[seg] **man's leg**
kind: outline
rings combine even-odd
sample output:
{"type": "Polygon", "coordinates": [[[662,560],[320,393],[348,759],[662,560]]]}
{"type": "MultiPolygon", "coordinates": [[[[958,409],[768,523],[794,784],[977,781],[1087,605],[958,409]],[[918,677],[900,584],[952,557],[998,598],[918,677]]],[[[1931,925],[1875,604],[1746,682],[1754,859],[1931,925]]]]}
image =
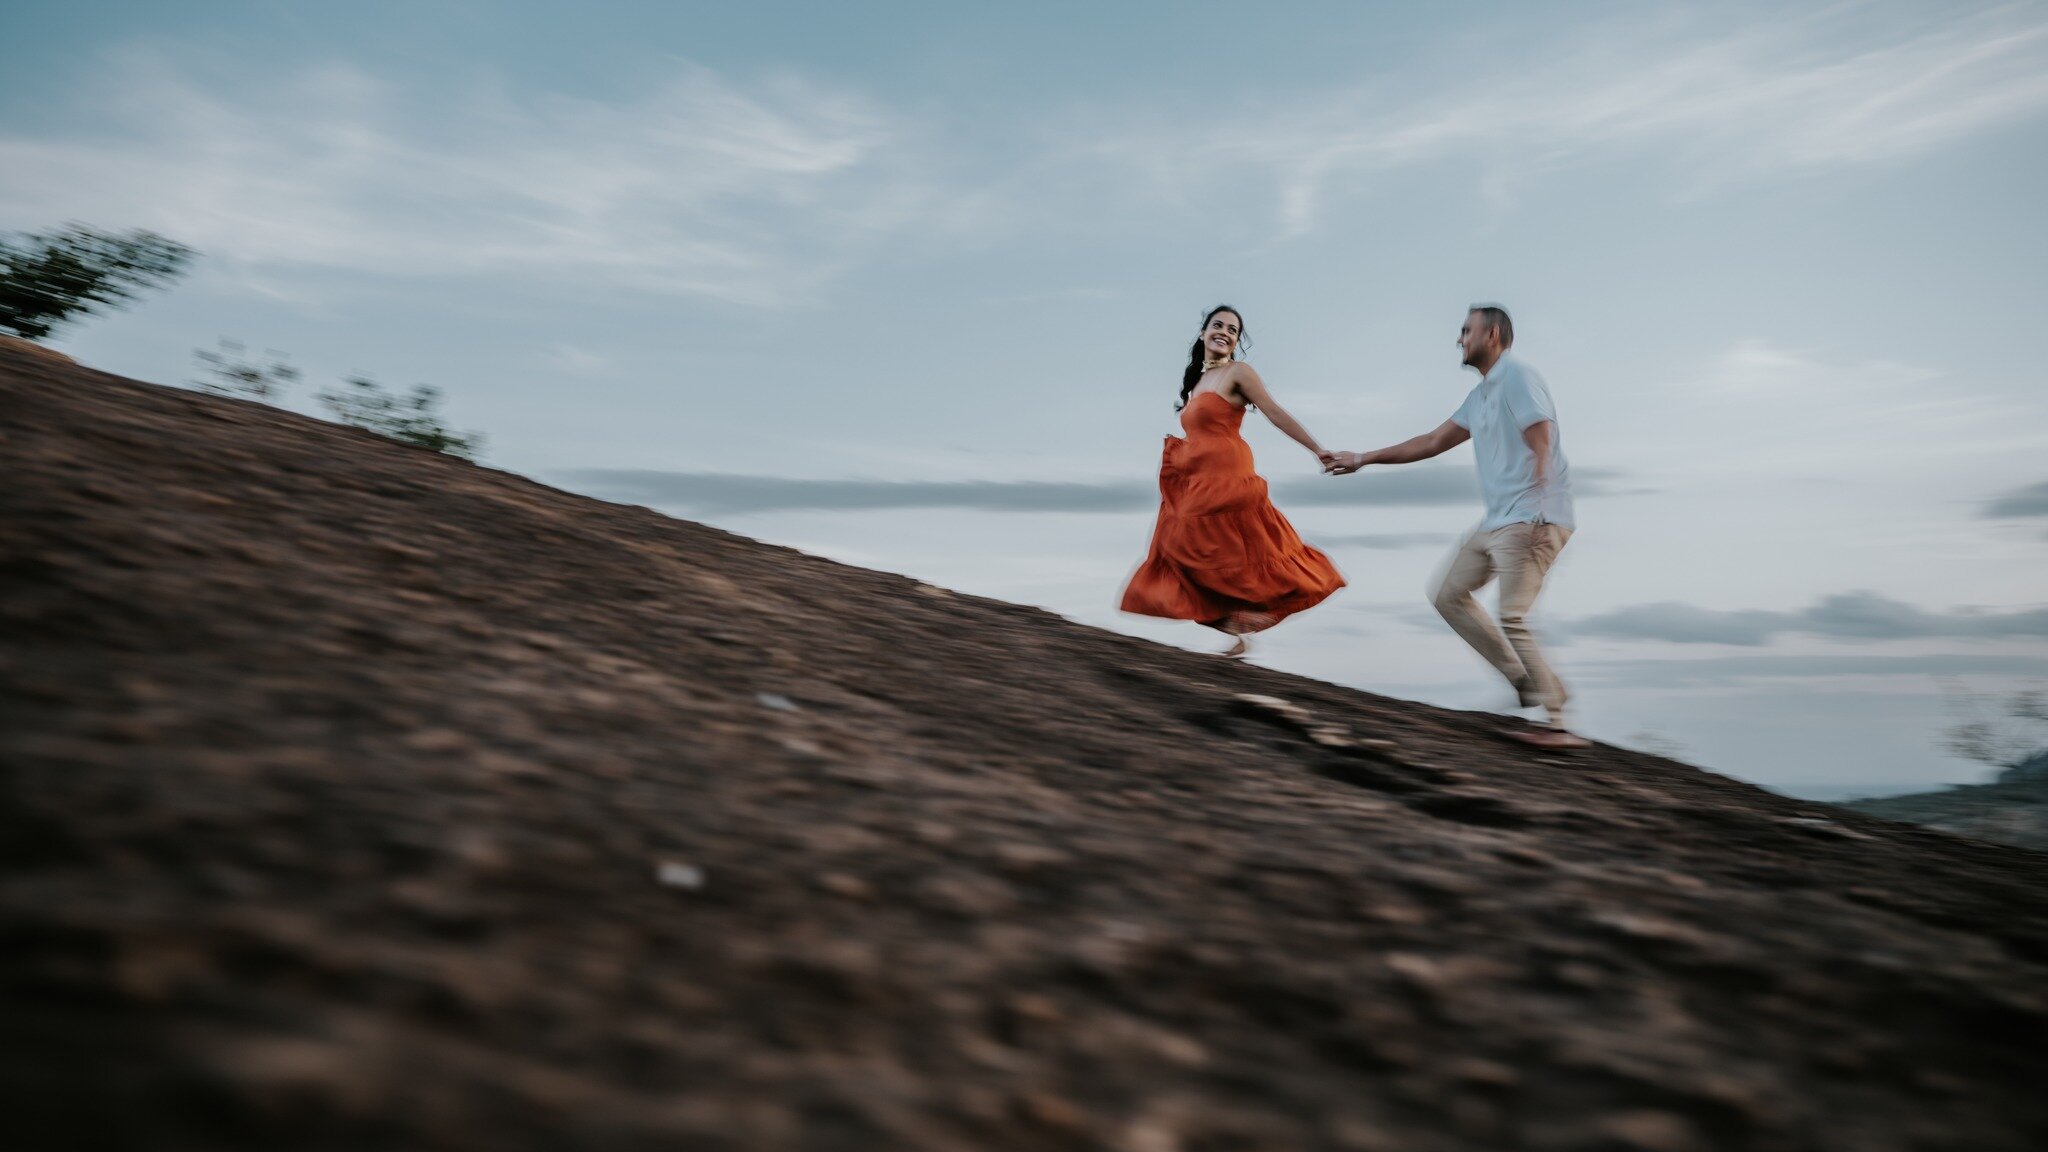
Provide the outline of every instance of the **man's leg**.
{"type": "Polygon", "coordinates": [[[1429,590],[1433,605],[1461,638],[1499,671],[1512,684],[1520,686],[1526,676],[1522,664],[1501,633],[1472,594],[1495,575],[1495,564],[1489,542],[1496,533],[1474,531],[1459,542],[1433,577],[1429,590]]]}
{"type": "Polygon", "coordinates": [[[1547,574],[1570,535],[1570,530],[1554,524],[1522,524],[1511,525],[1491,535],[1489,542],[1490,560],[1499,575],[1500,627],[1520,666],[1527,671],[1529,693],[1548,711],[1552,727],[1562,729],[1568,692],[1543,657],[1526,617],[1542,589],[1547,574]]]}

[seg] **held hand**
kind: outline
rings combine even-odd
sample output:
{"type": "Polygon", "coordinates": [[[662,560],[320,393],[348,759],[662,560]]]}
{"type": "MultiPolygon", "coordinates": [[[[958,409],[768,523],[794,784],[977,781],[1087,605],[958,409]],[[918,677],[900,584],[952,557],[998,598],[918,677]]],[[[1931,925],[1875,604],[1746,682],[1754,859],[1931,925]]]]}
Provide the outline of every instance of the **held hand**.
{"type": "Polygon", "coordinates": [[[1327,454],[1324,461],[1326,474],[1335,475],[1347,475],[1358,471],[1365,463],[1362,454],[1353,452],[1332,452],[1327,454]]]}

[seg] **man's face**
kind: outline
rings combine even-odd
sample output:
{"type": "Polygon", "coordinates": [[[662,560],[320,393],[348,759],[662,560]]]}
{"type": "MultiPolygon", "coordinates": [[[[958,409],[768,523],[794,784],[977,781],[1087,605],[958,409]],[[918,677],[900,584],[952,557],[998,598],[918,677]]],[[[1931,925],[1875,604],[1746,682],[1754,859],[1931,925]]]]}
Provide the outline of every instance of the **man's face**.
{"type": "Polygon", "coordinates": [[[1458,341],[1464,366],[1476,366],[1497,357],[1499,351],[1498,334],[1479,313],[1473,312],[1466,316],[1458,341]]]}

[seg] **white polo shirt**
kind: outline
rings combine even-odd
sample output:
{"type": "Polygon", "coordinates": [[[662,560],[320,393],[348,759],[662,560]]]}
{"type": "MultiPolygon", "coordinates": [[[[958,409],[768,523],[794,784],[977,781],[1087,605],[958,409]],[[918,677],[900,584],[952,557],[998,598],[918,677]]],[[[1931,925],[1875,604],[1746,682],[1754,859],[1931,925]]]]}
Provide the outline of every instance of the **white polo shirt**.
{"type": "Polygon", "coordinates": [[[1489,531],[1520,522],[1551,523],[1575,530],[1570,476],[1554,405],[1546,384],[1537,371],[1504,354],[1470,393],[1451,419],[1471,434],[1486,513],[1478,530],[1489,531]],[[1537,489],[1534,456],[1522,434],[1527,427],[1544,420],[1553,423],[1547,484],[1537,489]]]}

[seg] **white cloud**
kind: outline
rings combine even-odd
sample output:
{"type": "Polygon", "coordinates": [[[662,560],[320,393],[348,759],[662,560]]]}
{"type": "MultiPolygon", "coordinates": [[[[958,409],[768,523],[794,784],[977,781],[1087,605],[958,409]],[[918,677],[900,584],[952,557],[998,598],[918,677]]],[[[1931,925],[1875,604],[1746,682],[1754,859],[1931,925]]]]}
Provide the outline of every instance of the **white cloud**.
{"type": "Polygon", "coordinates": [[[1867,656],[1863,655],[1802,654],[1712,657],[1699,659],[1672,658],[1607,660],[1581,663],[1577,669],[1583,682],[1630,690],[1732,684],[1756,681],[1824,680],[1845,688],[1865,678],[1905,678],[1922,682],[1928,678],[1968,676],[2023,680],[2048,674],[2048,661],[2035,656],[2012,654],[1936,654],[1867,656]]]}
{"type": "Polygon", "coordinates": [[[615,362],[610,356],[591,349],[567,343],[557,343],[548,352],[545,361],[548,367],[572,376],[591,376],[611,368],[615,362]]]}
{"type": "Polygon", "coordinates": [[[1489,201],[1510,203],[1519,184],[1565,166],[1621,156],[1669,168],[1678,195],[1737,181],[1902,158],[2048,111],[2048,20],[2035,8],[2001,8],[1900,27],[1853,5],[1707,33],[1698,24],[1635,26],[1603,34],[1575,28],[1490,61],[1483,73],[1422,67],[1362,85],[1297,92],[1217,122],[1081,96],[1069,125],[958,123],[913,118],[861,94],[790,76],[741,79],[683,61],[632,97],[606,101],[469,86],[401,86],[342,62],[268,81],[133,49],[75,81],[99,106],[72,106],[69,129],[0,129],[0,224],[38,225],[72,217],[158,229],[201,248],[209,275],[234,275],[245,290],[304,300],[318,270],[423,278],[503,276],[632,292],[693,294],[765,305],[806,298],[880,246],[936,234],[955,244],[1068,232],[1253,188],[1272,198],[1281,235],[1314,230],[1326,202],[1406,169],[1452,160],[1470,162],[1489,201]],[[1010,143],[993,157],[979,144],[996,134],[1010,143]],[[1229,163],[1217,163],[1214,140],[1231,140],[1229,163]]]}
{"type": "Polygon", "coordinates": [[[690,293],[765,305],[805,294],[859,248],[914,221],[922,195],[897,122],[859,97],[785,77],[743,85],[687,62],[635,99],[611,103],[553,95],[513,96],[480,88],[449,94],[400,88],[347,65],[329,65],[274,84],[207,83],[140,52],[111,60],[96,81],[114,92],[95,132],[0,137],[0,219],[36,224],[74,217],[157,229],[184,241],[276,294],[295,271],[328,270],[419,277],[528,275],[642,291],[690,293]]]}
{"type": "Polygon", "coordinates": [[[1703,643],[1742,646],[1763,646],[1782,634],[1806,634],[1839,641],[1864,642],[1928,638],[2031,641],[2048,637],[2048,608],[1995,611],[1975,607],[1931,611],[1867,591],[1825,595],[1811,606],[1795,611],[1749,610],[1718,610],[1680,602],[1641,603],[1572,622],[1570,632],[1583,636],[1689,644],[1703,643]]]}
{"type": "Polygon", "coordinates": [[[2036,9],[2003,7],[1892,26],[1869,5],[1845,5],[1728,30],[1705,31],[1695,22],[1588,35],[1583,29],[1499,54],[1416,97],[1395,96],[1384,82],[1304,95],[1190,132],[1166,120],[1107,133],[1092,150],[1167,188],[1216,178],[1215,155],[1203,140],[1230,139],[1234,171],[1272,175],[1280,230],[1290,236],[1313,230],[1327,200],[1399,170],[1454,158],[1478,162],[1478,183],[1491,203],[1506,203],[1516,182],[1559,167],[1631,153],[1670,167],[1679,196],[1768,177],[1896,160],[2037,116],[2048,109],[2048,20],[2036,9]]]}
{"type": "Polygon", "coordinates": [[[1892,359],[1786,346],[1745,337],[1695,365],[1677,365],[1668,381],[1637,393],[1609,396],[1606,417],[1617,423],[1685,428],[1691,438],[1712,450],[1672,453],[1663,442],[1611,434],[1608,453],[1620,467],[1666,483],[1679,476],[1738,477],[1744,481],[1825,478],[1840,484],[1886,484],[1908,475],[1976,483],[1958,467],[2024,457],[2048,448],[2038,400],[1961,389],[1948,373],[1892,359]]]}

